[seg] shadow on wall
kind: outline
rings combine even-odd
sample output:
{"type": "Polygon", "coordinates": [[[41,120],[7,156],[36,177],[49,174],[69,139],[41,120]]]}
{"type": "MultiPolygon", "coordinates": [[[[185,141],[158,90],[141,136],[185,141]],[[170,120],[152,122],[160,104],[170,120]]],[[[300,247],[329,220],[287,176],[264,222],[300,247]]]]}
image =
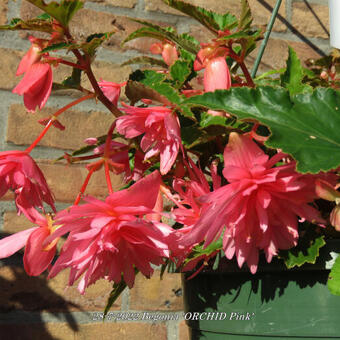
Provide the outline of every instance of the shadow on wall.
{"type": "MultiPolygon", "coordinates": [[[[282,22],[291,32],[293,34],[306,44],[317,53],[321,56],[326,56],[325,52],[323,51],[309,39],[305,36],[290,23],[281,15],[279,13],[276,20],[278,20],[282,22]]],[[[308,9],[312,14],[315,18],[321,27],[329,37],[329,32],[318,15],[313,9],[310,5],[307,0],[303,0],[303,1],[308,9]]],[[[272,12],[273,8],[269,3],[264,0],[258,0],[259,3],[269,11],[272,12]]]]}
{"type": "MultiPolygon", "coordinates": [[[[79,330],[75,318],[69,312],[73,309],[79,310],[78,305],[67,301],[60,295],[51,289],[48,284],[47,275],[43,274],[38,277],[29,277],[24,270],[22,262],[23,253],[19,252],[11,257],[0,261],[0,340],[33,340],[37,339],[52,340],[65,340],[58,337],[54,337],[49,334],[48,327],[48,321],[54,319],[54,322],[62,322],[67,324],[69,329],[75,332],[79,330]]],[[[0,237],[9,236],[1,232],[0,237]]]]}

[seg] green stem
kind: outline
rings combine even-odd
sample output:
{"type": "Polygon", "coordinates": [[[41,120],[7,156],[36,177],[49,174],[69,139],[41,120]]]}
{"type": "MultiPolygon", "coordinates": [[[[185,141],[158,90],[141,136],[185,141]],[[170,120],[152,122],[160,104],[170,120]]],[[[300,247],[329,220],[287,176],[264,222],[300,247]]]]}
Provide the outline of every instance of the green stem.
{"type": "Polygon", "coordinates": [[[270,35],[281,4],[282,0],[277,0],[274,8],[264,36],[264,39],[260,47],[260,49],[254,64],[254,66],[251,75],[253,79],[255,77],[260,63],[270,35]]]}

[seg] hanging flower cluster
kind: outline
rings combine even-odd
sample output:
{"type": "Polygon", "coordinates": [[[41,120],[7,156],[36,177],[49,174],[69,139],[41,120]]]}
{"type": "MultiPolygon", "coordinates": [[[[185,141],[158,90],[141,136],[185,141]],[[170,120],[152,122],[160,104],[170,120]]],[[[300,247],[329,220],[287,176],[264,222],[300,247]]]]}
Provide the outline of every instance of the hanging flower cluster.
{"type": "Polygon", "coordinates": [[[84,294],[87,287],[101,278],[132,287],[137,273],[151,278],[154,266],[174,263],[178,270],[194,270],[205,265],[219,253],[225,254],[228,260],[235,260],[240,268],[246,264],[252,274],[257,272],[261,253],[268,263],[281,251],[297,246],[300,236],[300,224],[305,223],[322,228],[331,225],[340,231],[340,195],[337,189],[338,173],[329,167],[324,172],[304,173],[297,172],[297,161],[289,154],[266,144],[271,133],[261,121],[261,104],[258,92],[251,92],[256,85],[244,62],[245,57],[255,48],[258,31],[250,31],[250,21],[218,30],[211,27],[216,36],[211,42],[201,44],[186,35],[176,35],[173,31],[159,28],[159,36],[152,31],[148,36],[157,37],[161,40],[151,46],[150,51],[162,56],[163,60],[148,57],[148,62],[169,67],[134,72],[127,81],[120,84],[105,80],[97,81],[91,67],[96,49],[109,35],[93,35],[84,42],[75,42],[66,23],[50,19],[48,28],[49,40],[30,36],[31,46],[18,65],[17,76],[24,76],[12,92],[22,95],[27,112],[33,112],[44,107],[52,91],[53,75],[52,68],[64,63],[73,69],[71,77],[53,87],[77,91],[83,95],[72,101],[49,117],[39,121],[45,128],[32,144],[23,151],[0,151],[0,197],[12,190],[18,213],[22,213],[36,226],[0,240],[0,258],[5,258],[24,248],[24,268],[29,275],[39,275],[47,269],[50,279],[66,268],[70,269],[69,286],[78,281],[78,290],[84,294]],[[53,195],[42,172],[30,154],[52,127],[67,131],[58,119],[60,115],[79,103],[94,99],[101,102],[114,116],[106,134],[98,137],[85,136],[85,148],[63,155],[68,164],[83,162],[88,172],[85,181],[75,194],[74,203],[67,209],[56,212],[53,195]],[[103,200],[85,194],[92,175],[100,169],[104,169],[107,197],[103,200]],[[255,101],[249,116],[238,118],[237,114],[243,112],[242,99],[230,95],[235,88],[245,88],[244,96],[255,101]],[[75,60],[49,56],[51,51],[66,48],[73,53],[75,60]],[[123,189],[113,191],[112,180],[113,175],[122,175],[123,189]],[[330,221],[315,200],[321,199],[329,201],[330,221]],[[88,90],[81,86],[81,74],[86,74],[92,86],[88,90]],[[132,105],[127,105],[121,100],[123,89],[132,105]],[[228,99],[235,107],[232,114],[226,110],[228,99]],[[59,253],[56,249],[60,238],[66,238],[59,253]]]}

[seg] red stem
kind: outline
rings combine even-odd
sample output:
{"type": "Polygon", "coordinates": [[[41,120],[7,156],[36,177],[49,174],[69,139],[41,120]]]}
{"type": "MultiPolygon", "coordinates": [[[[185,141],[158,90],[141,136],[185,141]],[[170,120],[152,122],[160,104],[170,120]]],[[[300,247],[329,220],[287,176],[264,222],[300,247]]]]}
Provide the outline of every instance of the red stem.
{"type": "MultiPolygon", "coordinates": [[[[91,61],[90,57],[86,55],[82,56],[78,49],[71,49],[72,52],[76,57],[80,65],[83,67],[94,90],[97,95],[98,99],[103,103],[114,116],[118,117],[123,115],[123,113],[106,97],[99,86],[91,68],[91,61]]],[[[73,42],[73,39],[68,29],[66,27],[65,31],[65,35],[69,41],[73,42]]]]}
{"type": "Polygon", "coordinates": [[[94,94],[90,94],[88,95],[80,98],[70,103],[56,112],[51,118],[41,133],[33,143],[26,149],[26,153],[30,153],[41,140],[47,132],[52,125],[54,120],[62,113],[71,107],[76,105],[80,103],[81,102],[94,97],[94,94]]]}
{"type": "Polygon", "coordinates": [[[90,58],[86,58],[88,59],[86,66],[85,71],[92,86],[98,98],[108,109],[114,116],[118,117],[123,115],[123,113],[106,97],[99,86],[97,81],[93,73],[89,59],[90,58]]]}
{"type": "Polygon", "coordinates": [[[44,136],[52,125],[53,121],[51,118],[50,120],[44,128],[43,130],[37,138],[25,151],[26,153],[30,153],[34,148],[40,141],[44,136]]]}
{"type": "Polygon", "coordinates": [[[97,168],[95,165],[89,172],[80,190],[79,194],[78,194],[74,203],[74,205],[78,205],[82,195],[83,195],[85,191],[90,179],[93,174],[97,169],[97,168]]]}
{"type": "Polygon", "coordinates": [[[110,195],[111,194],[113,193],[113,190],[110,176],[110,172],[109,165],[107,161],[105,161],[105,174],[108,190],[110,195]]]}
{"type": "Polygon", "coordinates": [[[250,87],[255,87],[255,85],[251,76],[245,64],[244,63],[244,59],[243,55],[242,57],[239,56],[230,49],[229,54],[229,56],[237,62],[240,66],[245,77],[247,81],[247,85],[250,87]]]}
{"type": "Polygon", "coordinates": [[[77,64],[61,59],[59,59],[58,62],[72,67],[75,68],[83,70],[85,70],[85,68],[77,64]]]}
{"type": "Polygon", "coordinates": [[[116,121],[114,121],[111,125],[106,138],[104,152],[104,157],[109,158],[110,156],[110,146],[112,138],[112,134],[114,130],[116,123],[116,121]]]}

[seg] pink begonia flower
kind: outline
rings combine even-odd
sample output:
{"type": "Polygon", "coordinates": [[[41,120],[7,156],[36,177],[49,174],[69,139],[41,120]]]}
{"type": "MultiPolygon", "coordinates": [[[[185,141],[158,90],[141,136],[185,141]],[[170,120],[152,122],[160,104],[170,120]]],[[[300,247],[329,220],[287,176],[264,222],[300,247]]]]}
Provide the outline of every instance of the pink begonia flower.
{"type": "Polygon", "coordinates": [[[53,79],[51,66],[48,63],[38,62],[32,65],[26,72],[24,76],[17,86],[13,90],[12,92],[24,96],[24,104],[26,108],[29,112],[34,112],[37,106],[41,109],[44,107],[50,95],[52,87],[53,79]]]}
{"type": "Polygon", "coordinates": [[[124,106],[121,110],[125,112],[127,116],[122,116],[117,119],[116,128],[118,132],[128,138],[133,138],[143,134],[144,135],[141,141],[141,147],[144,152],[146,152],[145,159],[148,159],[160,153],[160,172],[163,175],[169,172],[177,157],[181,143],[179,120],[174,112],[168,108],[158,106],[146,108],[141,108],[129,106],[124,104],[124,106]]]}
{"type": "Polygon", "coordinates": [[[315,181],[318,176],[298,174],[295,170],[295,161],[284,165],[273,167],[278,161],[287,156],[279,152],[270,159],[249,136],[239,135],[233,131],[230,135],[228,144],[224,152],[224,160],[225,166],[223,174],[230,184],[221,187],[208,194],[201,197],[200,201],[204,203],[200,218],[193,228],[192,232],[183,237],[184,243],[191,244],[205,240],[206,246],[218,238],[223,233],[223,248],[227,258],[230,259],[235,255],[240,268],[245,261],[253,274],[257,269],[260,250],[264,250],[268,263],[276,255],[279,249],[288,249],[296,245],[298,238],[298,217],[314,222],[320,223],[324,222],[319,216],[318,211],[309,204],[316,198],[315,191],[315,181]]]}
{"type": "Polygon", "coordinates": [[[38,225],[38,227],[33,227],[4,238],[0,240],[0,259],[11,256],[25,246],[24,259],[23,257],[25,271],[31,276],[37,276],[47,269],[55,256],[57,239],[47,246],[43,246],[43,243],[46,239],[53,231],[52,219],[49,215],[45,216],[40,215],[36,210],[35,215],[31,220],[34,223],[38,225]]]}
{"type": "Polygon", "coordinates": [[[110,194],[104,202],[92,197],[83,198],[87,203],[83,205],[71,207],[70,211],[61,212],[57,216],[57,223],[63,225],[45,242],[50,242],[55,238],[70,232],[67,240],[63,246],[60,256],[52,268],[49,277],[53,277],[65,268],[70,268],[69,286],[73,284],[76,280],[82,276],[78,286],[79,292],[84,293],[86,287],[102,278],[119,283],[123,277],[129,287],[133,287],[135,276],[135,268],[148,278],[153,272],[152,264],[159,265],[163,263],[163,258],[169,256],[167,241],[170,231],[159,227],[155,224],[144,219],[143,216],[151,213],[157,199],[161,180],[159,173],[155,171],[127,189],[110,194]]]}
{"type": "Polygon", "coordinates": [[[212,92],[218,89],[229,89],[231,86],[231,79],[230,72],[224,57],[218,57],[213,59],[212,59],[207,63],[204,74],[204,90],[207,92],[212,92]]]}
{"type": "Polygon", "coordinates": [[[121,88],[122,87],[126,85],[126,82],[120,84],[112,82],[101,80],[98,84],[101,89],[106,97],[116,106],[118,105],[118,101],[120,96],[121,88]]]}
{"type": "Polygon", "coordinates": [[[42,56],[41,52],[43,48],[47,46],[48,42],[45,40],[36,38],[30,35],[29,39],[31,43],[31,46],[28,51],[21,60],[18,67],[16,74],[16,76],[22,75],[24,73],[28,71],[28,70],[32,65],[40,60],[42,56]]]}
{"type": "MultiPolygon", "coordinates": [[[[111,141],[110,147],[111,153],[110,157],[111,163],[111,169],[117,174],[124,172],[124,179],[127,183],[131,180],[135,181],[135,182],[142,178],[144,173],[151,165],[144,162],[143,163],[144,155],[140,150],[135,150],[133,171],[131,172],[129,156],[129,146],[125,144],[114,141],[111,141]]],[[[93,153],[97,155],[104,155],[105,144],[101,144],[94,149],[93,153]]],[[[98,143],[98,138],[88,138],[84,141],[89,145],[94,145],[98,143]]],[[[90,170],[92,163],[86,166],[90,170]]]]}
{"type": "Polygon", "coordinates": [[[32,158],[25,151],[8,151],[4,152],[0,152],[0,198],[10,189],[14,191],[15,195],[15,200],[18,211],[24,213],[29,218],[31,216],[35,216],[35,207],[43,208],[43,202],[45,202],[51,206],[55,212],[54,200],[43,174],[32,158]]]}
{"type": "Polygon", "coordinates": [[[331,201],[336,203],[336,205],[331,212],[330,217],[330,222],[332,226],[334,226],[337,231],[340,231],[340,192],[335,189],[332,184],[323,179],[317,179],[316,182],[316,192],[317,196],[325,200],[331,201]]]}
{"type": "Polygon", "coordinates": [[[152,44],[150,48],[151,53],[156,54],[161,54],[165,63],[169,66],[171,66],[178,58],[178,53],[175,45],[167,41],[161,43],[160,42],[152,44]]]}

